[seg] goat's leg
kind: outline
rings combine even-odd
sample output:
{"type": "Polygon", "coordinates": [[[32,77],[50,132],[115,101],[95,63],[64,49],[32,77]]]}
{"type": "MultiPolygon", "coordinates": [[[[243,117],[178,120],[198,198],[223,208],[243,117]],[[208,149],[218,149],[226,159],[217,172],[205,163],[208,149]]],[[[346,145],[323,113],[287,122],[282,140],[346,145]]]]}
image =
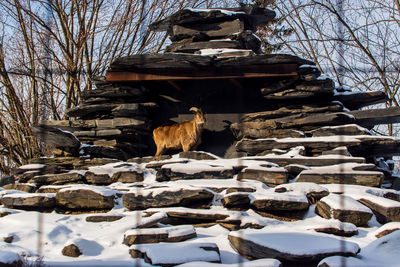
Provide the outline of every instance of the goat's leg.
{"type": "Polygon", "coordinates": [[[183,151],[183,152],[187,152],[190,151],[191,147],[191,145],[189,144],[181,144],[183,151]]]}
{"type": "Polygon", "coordinates": [[[159,156],[160,156],[166,151],[165,146],[159,145],[157,145],[157,150],[155,156],[155,157],[159,158],[159,156]]]}

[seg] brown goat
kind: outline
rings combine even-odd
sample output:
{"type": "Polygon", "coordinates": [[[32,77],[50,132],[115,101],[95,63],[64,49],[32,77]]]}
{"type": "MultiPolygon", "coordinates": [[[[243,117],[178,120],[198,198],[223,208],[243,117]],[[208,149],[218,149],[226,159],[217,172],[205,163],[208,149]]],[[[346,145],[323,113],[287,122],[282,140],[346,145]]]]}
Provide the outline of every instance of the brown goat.
{"type": "Polygon", "coordinates": [[[204,115],[201,109],[194,107],[189,110],[194,112],[194,118],[189,121],[184,121],[180,123],[176,123],[172,125],[165,126],[161,126],[153,130],[153,138],[156,145],[157,149],[155,156],[157,157],[163,154],[166,150],[171,149],[182,149],[184,152],[196,149],[201,142],[201,136],[206,120],[204,115]]]}

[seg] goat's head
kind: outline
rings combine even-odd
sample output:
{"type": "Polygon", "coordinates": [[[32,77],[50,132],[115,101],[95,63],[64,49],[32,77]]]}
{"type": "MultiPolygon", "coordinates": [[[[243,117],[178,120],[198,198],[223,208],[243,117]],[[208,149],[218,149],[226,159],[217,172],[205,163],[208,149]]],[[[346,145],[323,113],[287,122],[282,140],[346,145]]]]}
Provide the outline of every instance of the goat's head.
{"type": "Polygon", "coordinates": [[[202,126],[206,123],[206,119],[202,110],[196,107],[191,107],[189,111],[195,112],[194,113],[194,119],[195,123],[202,126]]]}

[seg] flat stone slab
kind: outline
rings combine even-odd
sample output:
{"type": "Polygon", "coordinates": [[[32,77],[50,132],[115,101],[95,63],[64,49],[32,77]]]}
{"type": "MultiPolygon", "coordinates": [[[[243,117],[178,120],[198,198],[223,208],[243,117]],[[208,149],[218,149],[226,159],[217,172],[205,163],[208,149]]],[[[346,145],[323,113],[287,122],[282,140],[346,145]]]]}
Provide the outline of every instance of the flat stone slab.
{"type": "Polygon", "coordinates": [[[57,205],[62,208],[76,210],[109,210],[114,207],[114,203],[115,195],[117,191],[112,190],[101,187],[85,185],[75,185],[70,187],[64,188],[60,190],[56,193],[56,197],[57,205]]]}
{"type": "Polygon", "coordinates": [[[221,201],[222,205],[227,208],[238,208],[242,207],[246,209],[247,210],[250,206],[250,202],[251,202],[249,193],[239,192],[235,192],[224,196],[224,197],[221,201]]]}
{"type": "Polygon", "coordinates": [[[367,170],[375,167],[370,164],[366,164],[344,163],[345,164],[332,165],[334,166],[316,167],[312,168],[309,170],[303,170],[299,175],[297,181],[300,182],[310,182],[322,184],[329,184],[333,183],[338,184],[351,184],[368,186],[373,187],[379,187],[381,184],[384,177],[384,174],[381,172],[373,170],[367,170]]]}
{"type": "Polygon", "coordinates": [[[372,135],[372,133],[367,129],[356,124],[346,124],[348,125],[330,126],[323,127],[310,131],[310,134],[315,137],[321,136],[325,136],[346,135],[372,135]]]}
{"type": "Polygon", "coordinates": [[[163,165],[161,169],[157,172],[156,179],[158,181],[171,181],[183,179],[228,179],[233,177],[235,173],[234,169],[229,166],[224,166],[217,164],[213,164],[203,161],[192,161],[194,162],[182,163],[178,163],[163,165]]]}
{"type": "Polygon", "coordinates": [[[294,182],[296,183],[292,183],[280,185],[274,188],[275,192],[287,192],[297,194],[301,194],[306,195],[307,199],[308,199],[309,203],[316,203],[316,201],[328,195],[329,195],[329,190],[324,187],[314,183],[300,182],[294,182]]]}
{"type": "Polygon", "coordinates": [[[85,220],[88,222],[95,222],[93,223],[102,222],[112,222],[117,221],[125,217],[122,215],[110,215],[106,214],[104,215],[93,215],[87,216],[85,220]]]}
{"type": "Polygon", "coordinates": [[[380,238],[389,234],[395,231],[400,230],[400,222],[391,222],[383,225],[379,228],[376,230],[375,230],[374,234],[376,238],[380,238]]]}
{"type": "Polygon", "coordinates": [[[295,262],[299,265],[312,262],[317,262],[329,256],[337,255],[350,256],[354,256],[359,252],[360,248],[356,243],[345,241],[335,238],[329,237],[323,234],[301,233],[287,231],[276,231],[266,229],[256,230],[250,229],[230,232],[228,237],[231,244],[240,254],[248,258],[254,259],[267,258],[274,258],[280,260],[282,263],[295,262]]]}
{"type": "Polygon", "coordinates": [[[158,228],[154,228],[138,229],[128,230],[124,235],[124,239],[123,244],[130,246],[134,244],[161,243],[159,242],[180,242],[197,236],[195,229],[192,225],[181,225],[177,226],[158,228]]]}
{"type": "Polygon", "coordinates": [[[96,184],[105,185],[117,182],[128,183],[142,182],[144,178],[144,168],[140,167],[137,163],[128,163],[119,162],[115,163],[106,164],[101,166],[97,166],[89,167],[89,171],[85,175],[86,181],[92,184],[96,184]]]}
{"type": "Polygon", "coordinates": [[[17,183],[19,182],[11,184],[3,185],[2,187],[7,190],[17,190],[26,192],[31,193],[35,192],[37,189],[37,188],[36,184],[30,183],[17,183]]]}
{"type": "Polygon", "coordinates": [[[386,198],[377,196],[369,195],[361,195],[357,200],[363,204],[368,207],[373,211],[377,218],[378,222],[382,223],[393,222],[400,222],[400,202],[386,198]]]}
{"type": "Polygon", "coordinates": [[[83,174],[78,172],[69,172],[67,173],[51,174],[37,175],[28,180],[29,183],[32,183],[40,185],[60,185],[78,183],[82,183],[86,180],[83,174]]]}
{"type": "Polygon", "coordinates": [[[268,186],[272,186],[271,187],[282,184],[287,183],[288,179],[288,172],[286,169],[282,168],[270,168],[260,166],[260,167],[256,168],[252,167],[248,167],[244,169],[237,175],[237,179],[240,180],[248,179],[251,180],[256,180],[261,182],[268,186]]]}
{"type": "Polygon", "coordinates": [[[220,264],[221,260],[218,246],[214,243],[193,243],[186,242],[182,243],[172,243],[150,244],[131,245],[129,252],[133,258],[143,258],[148,263],[153,265],[172,266],[188,262],[197,261],[215,262],[220,264]]]}
{"type": "Polygon", "coordinates": [[[47,193],[49,194],[43,193],[27,193],[25,194],[9,194],[2,197],[1,200],[2,204],[8,208],[26,209],[35,210],[50,209],[54,208],[56,203],[55,194],[47,193]]]}
{"type": "Polygon", "coordinates": [[[250,199],[251,197],[251,205],[258,210],[263,211],[298,211],[307,210],[309,207],[309,203],[305,195],[299,195],[287,193],[277,193],[271,190],[267,192],[263,193],[252,193],[250,199]]]}
{"type": "Polygon", "coordinates": [[[329,220],[325,220],[325,222],[316,224],[312,224],[312,222],[307,228],[307,230],[313,230],[317,232],[336,235],[339,236],[350,237],[358,234],[358,229],[354,224],[346,222],[342,222],[336,219],[331,219],[329,220]]]}
{"type": "Polygon", "coordinates": [[[122,199],[124,207],[130,210],[136,210],[159,207],[166,207],[183,205],[184,206],[197,205],[200,203],[209,203],[213,199],[214,195],[211,191],[204,189],[191,187],[193,188],[182,186],[184,187],[177,186],[175,187],[169,187],[147,188],[132,189],[131,191],[125,194],[122,199]]]}
{"type": "Polygon", "coordinates": [[[317,203],[315,212],[319,215],[323,217],[328,219],[332,218],[337,219],[343,222],[349,222],[354,224],[357,226],[365,226],[372,217],[373,214],[371,210],[365,206],[361,204],[352,198],[344,195],[331,194],[318,201],[317,203]]]}

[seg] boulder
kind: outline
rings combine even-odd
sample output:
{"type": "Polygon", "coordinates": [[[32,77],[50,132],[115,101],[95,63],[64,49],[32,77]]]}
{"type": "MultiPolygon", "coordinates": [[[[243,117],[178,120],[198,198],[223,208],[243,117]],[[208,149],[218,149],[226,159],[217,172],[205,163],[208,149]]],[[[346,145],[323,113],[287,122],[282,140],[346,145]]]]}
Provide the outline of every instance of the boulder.
{"type": "Polygon", "coordinates": [[[114,203],[115,195],[116,191],[93,186],[81,185],[75,186],[62,189],[56,193],[56,197],[57,205],[62,208],[66,209],[77,210],[109,210],[114,207],[114,203]]]}
{"type": "Polygon", "coordinates": [[[71,257],[78,257],[83,254],[82,253],[80,249],[77,245],[73,244],[72,244],[65,246],[62,251],[62,253],[64,256],[71,257]]]}
{"type": "Polygon", "coordinates": [[[94,173],[90,171],[88,171],[85,173],[85,177],[86,181],[90,184],[101,185],[108,185],[112,183],[113,183],[113,181],[109,175],[110,174],[100,174],[94,173]]]}
{"type": "Polygon", "coordinates": [[[242,230],[229,233],[228,239],[233,247],[242,255],[250,259],[271,258],[277,259],[284,264],[295,264],[298,266],[312,266],[324,258],[335,255],[354,256],[359,252],[360,248],[356,243],[351,242],[329,237],[323,234],[311,233],[300,233],[271,230],[265,228],[260,230],[242,230]]]}
{"type": "Polygon", "coordinates": [[[335,219],[330,219],[332,220],[326,220],[326,223],[316,224],[315,225],[311,223],[311,226],[308,227],[307,230],[314,230],[314,231],[323,233],[336,235],[339,236],[350,237],[358,234],[358,229],[354,224],[340,221],[335,219]]]}
{"type": "Polygon", "coordinates": [[[135,244],[157,243],[164,242],[180,242],[197,236],[196,232],[193,226],[189,225],[181,225],[177,226],[158,228],[152,228],[140,229],[128,230],[124,235],[124,239],[123,243],[128,246],[135,244]]]}
{"type": "Polygon", "coordinates": [[[4,195],[1,199],[2,204],[8,208],[12,208],[32,210],[44,210],[53,209],[56,203],[55,198],[55,194],[47,193],[49,194],[43,193],[28,193],[24,194],[12,194],[4,195]]]}
{"type": "Polygon", "coordinates": [[[144,179],[144,173],[140,171],[141,172],[137,171],[130,170],[132,171],[119,171],[114,173],[111,178],[113,182],[129,183],[142,182],[144,179]]]}
{"type": "Polygon", "coordinates": [[[343,222],[349,222],[354,224],[357,226],[366,226],[371,218],[373,214],[371,210],[358,202],[352,198],[344,195],[331,194],[318,201],[317,203],[315,212],[319,215],[325,218],[330,219],[330,218],[337,219],[343,222]]]}
{"type": "Polygon", "coordinates": [[[288,179],[288,172],[286,169],[282,168],[269,168],[263,167],[255,168],[249,167],[244,169],[237,175],[237,179],[240,180],[246,179],[259,181],[263,183],[268,186],[273,187],[277,185],[287,183],[288,179]]]}
{"type": "Polygon", "coordinates": [[[33,128],[33,134],[40,140],[49,147],[56,148],[71,154],[75,156],[79,155],[79,149],[81,144],[75,135],[70,132],[65,131],[57,128],[44,125],[40,125],[42,126],[37,126],[33,128]]]}
{"type": "Polygon", "coordinates": [[[214,195],[211,191],[204,189],[199,188],[181,187],[180,186],[171,188],[165,187],[150,189],[138,189],[132,190],[124,195],[122,199],[124,207],[130,210],[137,210],[150,208],[154,207],[185,206],[190,206],[203,204],[207,204],[213,199],[214,195]]]}
{"type": "Polygon", "coordinates": [[[250,198],[249,193],[238,192],[234,192],[226,195],[224,197],[221,201],[222,205],[227,208],[242,208],[245,210],[247,210],[249,208],[250,204],[250,198]]]}
{"type": "Polygon", "coordinates": [[[197,261],[213,262],[220,263],[221,261],[218,246],[214,243],[203,243],[199,242],[193,243],[186,243],[172,243],[150,244],[146,244],[132,245],[129,250],[130,255],[134,258],[143,258],[148,263],[153,265],[172,266],[188,262],[197,261]],[[164,253],[160,253],[161,250],[164,253]]]}
{"type": "Polygon", "coordinates": [[[180,152],[179,154],[179,158],[185,158],[197,160],[214,160],[218,159],[218,157],[210,153],[199,151],[188,151],[186,152],[180,152]]]}
{"type": "Polygon", "coordinates": [[[347,135],[371,135],[371,132],[367,129],[356,124],[347,124],[349,125],[329,126],[323,127],[310,131],[311,135],[316,137],[321,136],[326,136],[347,135]]]}

